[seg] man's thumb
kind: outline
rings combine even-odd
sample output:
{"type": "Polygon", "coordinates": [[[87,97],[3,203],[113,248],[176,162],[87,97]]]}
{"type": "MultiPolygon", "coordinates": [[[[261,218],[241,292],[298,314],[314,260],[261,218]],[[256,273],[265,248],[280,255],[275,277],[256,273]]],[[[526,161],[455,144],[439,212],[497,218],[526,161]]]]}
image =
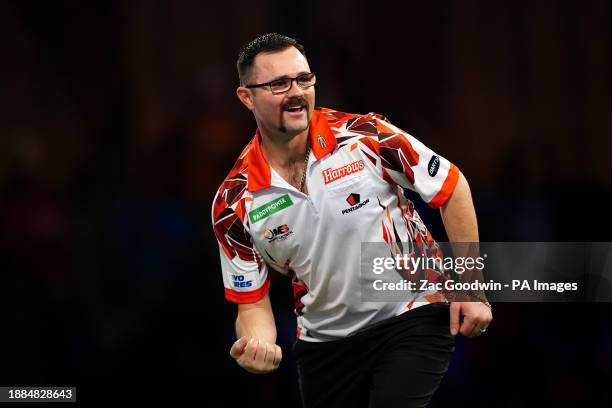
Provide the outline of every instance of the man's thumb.
{"type": "Polygon", "coordinates": [[[450,330],[452,335],[454,336],[459,332],[460,324],[460,312],[461,308],[459,303],[453,302],[452,304],[451,302],[450,313],[450,330]]]}
{"type": "Polygon", "coordinates": [[[235,341],[230,350],[230,356],[235,359],[239,358],[244,352],[244,350],[249,340],[248,336],[244,336],[239,339],[235,341]]]}

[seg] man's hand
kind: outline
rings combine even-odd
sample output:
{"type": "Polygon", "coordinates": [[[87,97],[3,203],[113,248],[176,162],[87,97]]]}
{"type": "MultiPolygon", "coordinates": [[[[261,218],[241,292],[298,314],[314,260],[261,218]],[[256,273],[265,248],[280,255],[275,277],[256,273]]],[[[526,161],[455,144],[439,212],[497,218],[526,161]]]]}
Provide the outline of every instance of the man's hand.
{"type": "Polygon", "coordinates": [[[277,369],[282,359],[282,350],[278,345],[265,342],[255,338],[244,336],[234,342],[231,348],[230,353],[231,357],[235,359],[238,364],[247,371],[256,374],[263,374],[268,373],[277,369]]]}
{"type": "Polygon", "coordinates": [[[492,312],[486,305],[480,302],[452,302],[450,308],[450,325],[451,333],[454,337],[458,333],[470,338],[481,336],[488,327],[492,319],[492,312]]]}

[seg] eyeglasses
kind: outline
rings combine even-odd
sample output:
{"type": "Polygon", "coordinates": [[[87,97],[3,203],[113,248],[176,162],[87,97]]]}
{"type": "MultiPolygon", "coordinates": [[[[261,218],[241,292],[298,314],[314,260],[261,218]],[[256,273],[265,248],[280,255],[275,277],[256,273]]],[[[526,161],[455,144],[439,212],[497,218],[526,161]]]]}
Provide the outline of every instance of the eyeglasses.
{"type": "Polygon", "coordinates": [[[314,73],[306,73],[298,76],[294,78],[289,78],[287,77],[274,80],[270,82],[258,84],[245,85],[246,88],[255,88],[269,86],[272,94],[279,94],[287,92],[291,87],[294,80],[300,88],[305,89],[309,87],[314,85],[316,81],[316,77],[314,73]]]}

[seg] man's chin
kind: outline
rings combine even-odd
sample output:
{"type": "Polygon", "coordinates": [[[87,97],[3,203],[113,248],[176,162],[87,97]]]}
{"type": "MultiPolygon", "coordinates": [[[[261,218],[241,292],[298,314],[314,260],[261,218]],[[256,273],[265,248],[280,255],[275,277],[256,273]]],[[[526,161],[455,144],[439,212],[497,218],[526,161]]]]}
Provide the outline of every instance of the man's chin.
{"type": "MultiPolygon", "coordinates": [[[[297,134],[302,132],[308,129],[310,124],[306,121],[300,121],[300,123],[285,123],[284,130],[286,131],[283,133],[293,134],[297,134]]],[[[280,128],[283,129],[283,127],[280,128]]]]}

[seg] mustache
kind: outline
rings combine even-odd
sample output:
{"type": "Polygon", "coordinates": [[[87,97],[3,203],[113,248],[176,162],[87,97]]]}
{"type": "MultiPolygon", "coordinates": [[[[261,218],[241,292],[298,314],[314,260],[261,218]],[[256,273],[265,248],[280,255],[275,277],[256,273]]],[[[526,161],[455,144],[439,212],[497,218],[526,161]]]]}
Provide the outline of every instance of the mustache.
{"type": "Polygon", "coordinates": [[[283,110],[291,106],[298,104],[302,105],[307,108],[309,107],[308,101],[303,97],[295,97],[287,100],[282,106],[283,110]]]}

